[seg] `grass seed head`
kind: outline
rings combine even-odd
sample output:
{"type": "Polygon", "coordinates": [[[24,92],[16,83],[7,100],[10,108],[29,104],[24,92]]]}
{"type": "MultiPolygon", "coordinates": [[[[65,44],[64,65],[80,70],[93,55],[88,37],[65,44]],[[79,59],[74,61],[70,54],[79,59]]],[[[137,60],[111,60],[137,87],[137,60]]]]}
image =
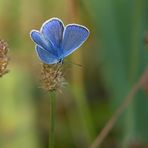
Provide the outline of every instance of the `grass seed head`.
{"type": "Polygon", "coordinates": [[[58,91],[56,90],[60,91],[63,86],[65,82],[65,81],[62,71],[62,64],[60,63],[58,64],[51,65],[43,64],[42,63],[41,79],[43,89],[45,89],[47,91],[58,91]]]}
{"type": "Polygon", "coordinates": [[[0,39],[0,77],[1,77],[8,72],[7,67],[9,59],[7,55],[8,49],[8,45],[6,41],[0,39]]]}

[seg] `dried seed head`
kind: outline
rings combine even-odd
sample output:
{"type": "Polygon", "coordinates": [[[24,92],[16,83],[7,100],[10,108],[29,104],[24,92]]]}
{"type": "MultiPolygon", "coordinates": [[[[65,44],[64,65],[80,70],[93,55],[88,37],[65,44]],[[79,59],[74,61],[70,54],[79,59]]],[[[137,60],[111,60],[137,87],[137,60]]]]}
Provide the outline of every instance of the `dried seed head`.
{"type": "Polygon", "coordinates": [[[6,41],[0,39],[0,57],[2,55],[6,55],[8,51],[8,45],[6,41]]]}
{"type": "Polygon", "coordinates": [[[9,59],[7,55],[8,49],[8,45],[6,41],[2,40],[0,40],[0,77],[1,77],[6,73],[9,71],[6,69],[8,64],[8,61],[9,59]]]}
{"type": "Polygon", "coordinates": [[[65,80],[63,76],[62,69],[62,64],[59,64],[51,65],[44,64],[42,65],[41,78],[43,89],[44,89],[48,91],[52,91],[61,90],[61,89],[65,83],[65,80]]]}

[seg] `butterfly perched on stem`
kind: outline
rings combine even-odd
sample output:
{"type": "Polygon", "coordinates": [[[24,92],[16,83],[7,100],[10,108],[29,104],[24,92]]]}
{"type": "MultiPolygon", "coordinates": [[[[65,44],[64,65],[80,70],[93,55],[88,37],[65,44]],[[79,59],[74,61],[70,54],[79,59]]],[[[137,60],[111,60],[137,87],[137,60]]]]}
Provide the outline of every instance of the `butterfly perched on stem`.
{"type": "Polygon", "coordinates": [[[65,57],[66,57],[72,53],[78,48],[85,42],[89,35],[89,30],[85,27],[81,25],[75,24],[69,24],[65,26],[61,20],[57,18],[53,18],[48,20],[44,23],[43,24],[40,30],[41,31],[33,30],[30,33],[31,40],[32,39],[35,43],[35,48],[38,56],[41,61],[46,64],[55,64],[63,61],[65,57]]]}

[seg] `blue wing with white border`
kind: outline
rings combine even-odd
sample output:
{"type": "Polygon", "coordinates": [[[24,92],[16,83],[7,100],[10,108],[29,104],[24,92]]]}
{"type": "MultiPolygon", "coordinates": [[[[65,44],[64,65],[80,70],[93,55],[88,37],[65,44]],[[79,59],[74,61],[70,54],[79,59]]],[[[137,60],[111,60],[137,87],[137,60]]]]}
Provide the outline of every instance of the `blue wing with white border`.
{"type": "Polygon", "coordinates": [[[62,41],[63,56],[65,57],[69,55],[73,52],[78,48],[85,42],[89,35],[89,30],[85,27],[80,25],[74,24],[69,24],[71,25],[67,25],[64,32],[63,43],[62,41]]]}

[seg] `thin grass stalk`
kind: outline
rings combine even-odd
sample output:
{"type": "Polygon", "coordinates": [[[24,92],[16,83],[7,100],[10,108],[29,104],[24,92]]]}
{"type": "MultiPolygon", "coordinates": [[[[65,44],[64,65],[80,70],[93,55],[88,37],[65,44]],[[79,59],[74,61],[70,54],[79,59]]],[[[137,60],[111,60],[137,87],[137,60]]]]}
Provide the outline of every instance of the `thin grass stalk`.
{"type": "Polygon", "coordinates": [[[54,91],[49,93],[50,99],[50,127],[49,125],[50,129],[49,127],[49,134],[50,132],[49,137],[49,148],[54,148],[55,142],[55,121],[56,107],[56,96],[54,91]]]}
{"type": "Polygon", "coordinates": [[[125,110],[133,100],[134,98],[134,97],[141,87],[143,89],[147,88],[148,80],[148,69],[147,67],[141,76],[138,82],[136,83],[135,84],[131,90],[128,94],[127,97],[125,97],[122,103],[117,109],[113,115],[107,123],[100,133],[96,138],[90,147],[91,148],[96,148],[100,147],[100,146],[103,142],[115,124],[119,118],[123,113],[125,110]]]}

